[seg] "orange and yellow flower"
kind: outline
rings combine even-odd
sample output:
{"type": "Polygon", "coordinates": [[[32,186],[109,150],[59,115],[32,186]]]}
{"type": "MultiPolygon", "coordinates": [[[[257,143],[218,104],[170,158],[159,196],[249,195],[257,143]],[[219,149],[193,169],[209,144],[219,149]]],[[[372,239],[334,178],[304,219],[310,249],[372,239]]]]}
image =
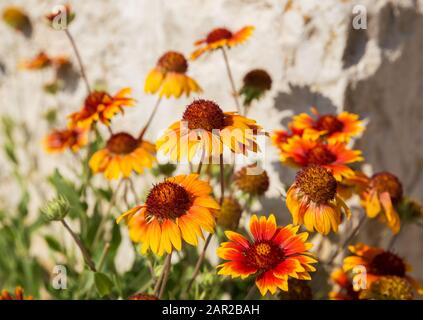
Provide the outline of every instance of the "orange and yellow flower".
{"type": "Polygon", "coordinates": [[[350,177],[354,175],[354,171],[347,164],[362,161],[361,151],[348,149],[345,144],[339,143],[327,144],[319,140],[315,140],[298,136],[294,136],[281,146],[281,161],[289,165],[297,167],[305,167],[311,165],[320,165],[330,170],[337,180],[350,177]]]}
{"type": "Polygon", "coordinates": [[[122,214],[117,220],[118,224],[122,219],[126,219],[128,225],[130,238],[135,242],[142,244],[141,251],[144,255],[149,250],[160,256],[165,252],[171,253],[173,249],[180,251],[182,247],[182,239],[191,245],[197,246],[199,237],[203,238],[203,230],[213,234],[215,227],[215,215],[220,208],[218,204],[211,195],[212,189],[208,182],[200,180],[198,174],[191,174],[189,175],[181,175],[169,178],[154,186],[149,192],[145,204],[139,205],[122,214]]]}
{"type": "Polygon", "coordinates": [[[31,296],[24,296],[24,290],[20,287],[16,287],[15,292],[15,296],[11,295],[7,290],[2,290],[0,294],[0,300],[33,300],[33,297],[31,296]]]}
{"type": "Polygon", "coordinates": [[[204,53],[208,51],[212,51],[220,48],[227,47],[229,48],[240,44],[246,41],[252,34],[254,30],[254,26],[246,26],[234,33],[229,30],[225,28],[217,28],[213,30],[208,34],[206,38],[196,41],[195,45],[200,47],[191,54],[191,59],[196,59],[204,53]]]}
{"type": "Polygon", "coordinates": [[[61,130],[54,130],[44,138],[43,142],[46,152],[51,153],[59,153],[63,152],[68,149],[74,152],[76,152],[88,143],[88,131],[84,129],[80,128],[68,128],[61,130]]]}
{"type": "Polygon", "coordinates": [[[380,172],[373,175],[368,181],[366,190],[361,194],[362,204],[366,211],[368,218],[374,218],[378,217],[383,223],[387,224],[394,234],[398,233],[400,229],[400,218],[395,206],[397,204],[403,199],[403,188],[401,183],[397,177],[388,172],[380,172]]]}
{"type": "Polygon", "coordinates": [[[127,96],[131,94],[131,88],[123,88],[113,96],[109,95],[107,92],[101,91],[95,91],[89,94],[85,101],[83,106],[80,111],[73,113],[69,116],[71,127],[75,127],[90,128],[93,122],[99,121],[108,126],[110,125],[110,121],[114,116],[115,114],[124,112],[123,107],[125,106],[129,107],[135,105],[135,100],[127,96]]]}
{"type": "Polygon", "coordinates": [[[381,248],[368,246],[362,243],[357,243],[359,244],[349,246],[349,249],[353,255],[346,257],[343,263],[343,270],[346,272],[353,271],[355,267],[365,268],[366,272],[366,278],[364,279],[362,273],[358,273],[353,276],[353,282],[357,284],[356,290],[363,285],[363,281],[366,281],[366,287],[369,288],[373,282],[384,276],[396,276],[407,280],[415,289],[419,295],[423,295],[423,287],[413,278],[407,272],[411,271],[411,266],[406,263],[401,257],[389,251],[386,251],[381,248]]]}
{"type": "Polygon", "coordinates": [[[255,215],[252,216],[250,221],[249,228],[252,235],[252,241],[250,241],[240,234],[230,231],[226,231],[225,234],[230,241],[222,243],[217,251],[218,256],[223,259],[228,261],[221,264],[217,267],[219,269],[218,274],[223,275],[230,276],[234,278],[240,277],[244,279],[252,275],[256,276],[256,284],[263,296],[269,291],[274,294],[278,288],[284,291],[288,291],[288,278],[291,277],[304,280],[310,280],[312,276],[308,273],[316,270],[311,264],[318,262],[308,250],[312,247],[311,243],[306,242],[308,235],[306,232],[297,234],[299,227],[291,225],[280,227],[276,226],[275,216],[272,214],[267,218],[263,216],[259,218],[255,215]]]}
{"type": "Polygon", "coordinates": [[[337,182],[332,173],[322,166],[309,166],[299,171],[296,176],[295,181],[289,189],[287,193],[286,204],[292,216],[294,225],[300,224],[304,225],[308,231],[316,231],[325,235],[332,231],[337,232],[339,224],[341,223],[342,213],[345,213],[348,218],[350,217],[350,210],[342,199],[337,193],[337,182]]]}
{"type": "Polygon", "coordinates": [[[142,173],[145,168],[151,168],[155,160],[155,146],[149,142],[142,140],[138,140],[128,133],[122,132],[112,135],[107,142],[106,147],[94,153],[89,162],[89,166],[95,173],[102,172],[106,178],[110,180],[122,177],[129,177],[132,172],[142,173]]]}
{"type": "Polygon", "coordinates": [[[320,137],[324,137],[330,143],[342,142],[343,143],[349,142],[350,139],[359,135],[364,131],[363,121],[359,121],[359,116],[345,111],[337,115],[333,114],[320,114],[314,106],[310,109],[315,116],[315,118],[306,113],[302,113],[293,117],[292,127],[298,130],[302,130],[304,138],[316,139],[320,137]]]}
{"type": "Polygon", "coordinates": [[[186,157],[190,160],[194,157],[198,150],[204,150],[206,156],[212,156],[222,154],[224,146],[227,146],[232,152],[246,155],[248,151],[257,152],[258,148],[256,141],[256,137],[261,129],[255,121],[241,116],[234,112],[223,112],[217,104],[211,101],[202,99],[193,101],[186,109],[181,120],[171,125],[162,136],[156,141],[157,150],[170,155],[171,159],[176,161],[186,157]]]}
{"type": "Polygon", "coordinates": [[[170,51],[163,54],[157,62],[156,67],[149,72],[145,81],[144,91],[147,93],[153,94],[159,91],[159,95],[160,97],[164,96],[168,98],[172,96],[179,98],[183,93],[188,97],[193,92],[202,92],[201,88],[195,80],[188,76],[186,74],[188,67],[188,63],[183,54],[178,52],[170,51]]]}

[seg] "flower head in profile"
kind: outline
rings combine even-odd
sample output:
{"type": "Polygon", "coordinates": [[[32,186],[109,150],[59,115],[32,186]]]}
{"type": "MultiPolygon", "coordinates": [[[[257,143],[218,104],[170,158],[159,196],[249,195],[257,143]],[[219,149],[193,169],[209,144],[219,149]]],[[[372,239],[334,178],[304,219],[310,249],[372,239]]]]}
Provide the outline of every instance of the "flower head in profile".
{"type": "Polygon", "coordinates": [[[188,63],[183,54],[173,51],[169,51],[162,55],[157,62],[156,67],[149,72],[145,81],[144,92],[153,94],[159,92],[160,97],[164,96],[168,98],[172,96],[178,98],[184,94],[188,97],[193,92],[200,92],[202,91],[197,82],[186,74],[188,67],[188,63]]]}
{"type": "Polygon", "coordinates": [[[400,229],[400,218],[395,206],[401,202],[403,198],[403,188],[399,179],[394,175],[388,172],[380,172],[375,174],[368,180],[368,184],[366,190],[361,194],[362,204],[364,207],[369,218],[374,218],[378,217],[383,223],[387,224],[394,234],[398,233],[400,229]]]}
{"type": "Polygon", "coordinates": [[[169,253],[174,249],[180,251],[182,247],[182,239],[191,245],[197,246],[199,237],[203,238],[203,230],[213,234],[215,227],[215,213],[220,209],[219,205],[211,195],[212,189],[208,182],[200,180],[197,174],[174,176],[155,185],[148,193],[145,204],[137,206],[122,214],[117,220],[118,224],[124,218],[127,223],[130,237],[133,242],[142,243],[141,252],[144,254],[149,250],[160,256],[165,252],[169,253]]]}
{"type": "Polygon", "coordinates": [[[24,290],[20,287],[16,287],[14,296],[11,294],[6,290],[2,290],[0,293],[0,300],[33,300],[33,297],[31,296],[24,296],[24,290]]]}
{"type": "Polygon", "coordinates": [[[61,153],[68,149],[73,152],[77,152],[84,146],[88,143],[88,130],[81,128],[68,128],[64,129],[58,129],[54,130],[50,133],[44,138],[43,143],[46,152],[51,153],[61,153]]]}
{"type": "MultiPolygon", "coordinates": [[[[370,288],[375,281],[387,276],[393,276],[401,278],[407,281],[416,291],[419,295],[423,295],[423,287],[412,277],[408,273],[411,269],[404,259],[395,254],[390,251],[387,251],[381,248],[368,246],[362,243],[357,243],[359,244],[349,246],[352,255],[345,258],[343,264],[343,268],[344,272],[348,272],[353,271],[355,267],[365,268],[366,272],[366,287],[370,288]]],[[[358,273],[353,276],[353,281],[356,285],[355,290],[359,291],[361,287],[363,274],[358,273]]]]}
{"type": "Polygon", "coordinates": [[[272,79],[268,73],[264,70],[260,69],[254,69],[249,72],[244,76],[243,81],[243,85],[240,91],[240,95],[244,96],[244,105],[249,106],[251,105],[252,101],[260,99],[266,91],[270,90],[272,85],[272,79]]]}
{"type": "Polygon", "coordinates": [[[218,28],[214,29],[203,39],[196,41],[195,45],[200,47],[191,54],[191,59],[196,59],[204,53],[210,51],[220,48],[227,47],[229,48],[240,44],[246,41],[252,34],[254,30],[254,26],[246,26],[234,33],[229,30],[225,28],[218,28]]]}
{"type": "Polygon", "coordinates": [[[288,291],[288,281],[289,277],[305,280],[311,280],[310,272],[316,271],[312,264],[318,261],[307,251],[312,247],[311,243],[306,242],[308,235],[306,232],[297,234],[299,227],[290,225],[283,227],[276,226],[275,216],[271,215],[267,218],[263,216],[259,219],[255,214],[251,218],[249,227],[253,238],[249,240],[240,234],[230,231],[224,232],[230,241],[222,243],[217,251],[218,256],[224,260],[229,260],[216,267],[219,269],[218,274],[229,276],[233,278],[240,277],[244,279],[250,276],[256,276],[256,284],[263,296],[269,291],[274,294],[278,288],[284,291],[288,291]]]}
{"type": "Polygon", "coordinates": [[[123,113],[124,111],[123,106],[129,107],[135,105],[135,100],[129,97],[131,90],[130,88],[123,88],[113,96],[103,91],[95,91],[89,94],[86,98],[83,106],[80,111],[71,114],[69,117],[71,127],[75,127],[90,128],[94,122],[99,121],[106,125],[110,125],[110,120],[118,113],[123,113]]]}
{"type": "Polygon", "coordinates": [[[133,171],[141,174],[145,168],[151,168],[155,160],[155,146],[147,141],[137,139],[128,133],[121,132],[112,135],[108,140],[104,148],[94,153],[89,162],[90,168],[96,173],[102,172],[106,178],[110,180],[122,177],[129,177],[133,171]]]}
{"type": "Polygon", "coordinates": [[[319,165],[331,170],[331,171],[337,180],[354,175],[354,171],[347,164],[362,161],[361,151],[348,149],[344,143],[329,143],[327,144],[319,140],[315,140],[298,136],[294,136],[281,146],[281,161],[289,165],[297,167],[305,167],[311,165],[319,165]]]}
{"type": "Polygon", "coordinates": [[[337,193],[337,182],[332,173],[322,166],[310,166],[300,170],[297,174],[294,182],[287,192],[286,204],[292,216],[294,225],[302,224],[306,227],[308,231],[316,231],[325,235],[332,231],[337,232],[343,212],[349,218],[350,214],[350,210],[337,193]]]}
{"type": "Polygon", "coordinates": [[[157,149],[170,156],[171,160],[179,160],[186,157],[190,160],[194,157],[198,150],[203,150],[206,156],[212,156],[222,154],[224,145],[234,153],[247,155],[248,151],[254,152],[258,152],[258,146],[256,142],[256,138],[261,128],[255,121],[239,115],[234,112],[223,112],[221,108],[213,101],[200,99],[193,102],[186,108],[181,121],[178,121],[171,125],[161,137],[156,142],[157,149]]]}
{"type": "Polygon", "coordinates": [[[330,143],[340,142],[344,143],[349,142],[350,139],[356,137],[364,131],[363,121],[359,120],[359,116],[345,111],[338,114],[320,114],[314,106],[311,110],[315,117],[314,118],[306,113],[302,113],[293,117],[292,126],[297,130],[303,130],[304,137],[315,139],[320,137],[324,137],[330,143]]]}

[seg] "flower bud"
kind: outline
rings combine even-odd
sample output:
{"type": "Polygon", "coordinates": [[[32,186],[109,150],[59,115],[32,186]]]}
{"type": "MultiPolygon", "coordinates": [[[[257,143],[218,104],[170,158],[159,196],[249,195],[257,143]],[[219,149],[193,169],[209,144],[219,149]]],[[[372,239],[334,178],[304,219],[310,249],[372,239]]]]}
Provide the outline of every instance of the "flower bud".
{"type": "Polygon", "coordinates": [[[70,206],[69,202],[66,198],[62,196],[58,196],[58,197],[54,199],[49,201],[41,210],[41,212],[43,216],[46,221],[58,221],[64,219],[70,210],[70,206]]]}

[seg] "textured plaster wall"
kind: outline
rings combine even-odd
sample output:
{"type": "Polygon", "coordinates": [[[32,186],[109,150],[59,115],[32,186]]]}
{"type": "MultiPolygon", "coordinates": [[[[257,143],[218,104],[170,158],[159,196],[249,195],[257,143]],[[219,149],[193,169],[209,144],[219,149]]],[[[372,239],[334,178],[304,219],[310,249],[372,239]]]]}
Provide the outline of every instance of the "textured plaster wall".
{"type": "MultiPolygon", "coordinates": [[[[423,60],[421,55],[423,47],[423,0],[367,0],[359,1],[337,0],[230,0],[186,0],[166,1],[128,0],[122,1],[102,0],[70,1],[77,13],[77,18],[70,28],[75,37],[85,63],[90,81],[103,83],[113,92],[124,86],[130,86],[139,104],[113,123],[116,130],[122,129],[135,133],[142,127],[155,101],[155,97],[144,95],[142,91],[144,78],[159,56],[167,50],[176,50],[188,54],[192,51],[194,42],[214,27],[223,25],[235,30],[250,23],[256,27],[254,35],[246,44],[231,50],[229,56],[236,82],[240,84],[243,74],[252,68],[263,68],[269,71],[274,82],[271,92],[252,108],[250,115],[269,131],[279,128],[284,124],[286,117],[315,105],[321,110],[345,109],[358,113],[369,120],[368,129],[358,146],[363,149],[366,159],[373,167],[394,172],[403,180],[406,192],[423,201],[423,180],[421,171],[423,166],[423,105],[423,60]],[[357,4],[365,5],[368,13],[368,29],[359,31],[351,29],[352,9],[357,4]]],[[[78,109],[86,93],[82,82],[70,85],[68,89],[54,96],[47,95],[38,88],[53,76],[48,72],[23,72],[15,69],[18,62],[43,50],[50,54],[65,54],[73,56],[68,42],[61,31],[53,31],[42,23],[42,15],[60,1],[23,1],[1,0],[0,9],[11,3],[26,7],[33,21],[34,29],[30,39],[14,33],[0,23],[0,111],[26,121],[36,142],[46,133],[46,124],[39,119],[49,107],[58,107],[62,116],[78,109]]],[[[219,54],[212,54],[190,64],[189,72],[202,86],[205,92],[204,97],[214,99],[227,111],[235,110],[222,58],[219,54]]],[[[279,165],[276,151],[269,145],[266,149],[266,166],[271,176],[271,189],[266,200],[256,209],[266,213],[275,212],[288,222],[289,216],[278,195],[282,182],[291,183],[292,171],[279,165]]],[[[420,243],[423,239],[422,231],[412,227],[397,241],[396,248],[416,265],[416,274],[423,278],[420,243]]],[[[158,132],[180,116],[190,99],[165,100],[146,137],[154,141],[158,132]]],[[[30,145],[31,151],[40,154],[37,176],[51,172],[52,167],[73,159],[65,156],[54,157],[42,155],[39,143],[30,145]]],[[[11,184],[1,183],[0,194],[9,197],[11,184]]],[[[8,180],[7,170],[0,173],[1,182],[8,180]]],[[[369,233],[374,233],[377,224],[369,224],[369,233]]]]}

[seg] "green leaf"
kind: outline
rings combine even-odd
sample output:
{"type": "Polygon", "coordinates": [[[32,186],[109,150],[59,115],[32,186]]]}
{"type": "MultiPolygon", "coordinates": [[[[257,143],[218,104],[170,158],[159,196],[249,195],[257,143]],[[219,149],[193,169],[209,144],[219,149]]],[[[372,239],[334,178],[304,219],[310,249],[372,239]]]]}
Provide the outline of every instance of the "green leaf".
{"type": "Polygon", "coordinates": [[[46,235],[44,238],[47,243],[47,244],[51,250],[58,252],[63,252],[63,249],[60,243],[55,239],[51,236],[50,235],[46,235]]]}
{"type": "Polygon", "coordinates": [[[111,292],[113,287],[113,283],[107,275],[103,273],[99,272],[95,273],[94,278],[95,283],[98,293],[103,297],[109,295],[111,292]]]}

